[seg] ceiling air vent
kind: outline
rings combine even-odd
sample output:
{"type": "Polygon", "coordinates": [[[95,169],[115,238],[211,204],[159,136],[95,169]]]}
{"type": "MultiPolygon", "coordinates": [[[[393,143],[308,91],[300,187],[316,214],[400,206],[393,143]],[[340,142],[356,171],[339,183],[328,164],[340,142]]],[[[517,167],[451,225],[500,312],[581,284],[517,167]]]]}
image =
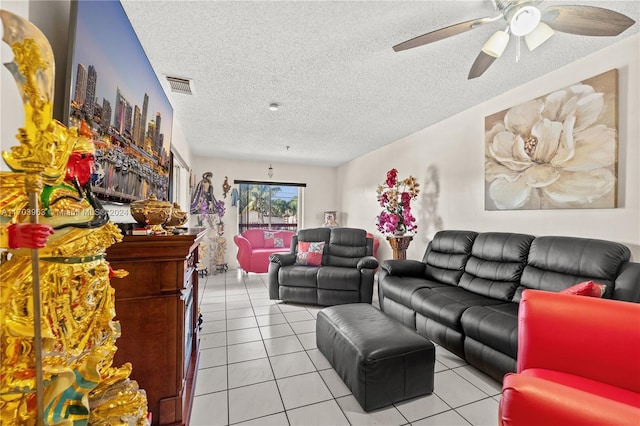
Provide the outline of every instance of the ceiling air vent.
{"type": "Polygon", "coordinates": [[[167,79],[173,92],[192,95],[193,93],[191,85],[192,84],[191,80],[179,77],[167,76],[167,79]]]}

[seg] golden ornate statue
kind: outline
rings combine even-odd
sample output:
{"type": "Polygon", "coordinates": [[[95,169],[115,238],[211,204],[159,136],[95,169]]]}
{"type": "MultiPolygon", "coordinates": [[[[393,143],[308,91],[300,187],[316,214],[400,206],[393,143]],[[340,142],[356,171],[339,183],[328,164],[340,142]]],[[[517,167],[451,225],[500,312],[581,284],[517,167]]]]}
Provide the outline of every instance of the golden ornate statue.
{"type": "Polygon", "coordinates": [[[0,14],[4,27],[3,41],[11,46],[15,61],[7,65],[17,82],[23,99],[26,123],[16,136],[20,144],[3,153],[3,158],[13,172],[0,172],[0,234],[21,224],[40,223],[54,230],[44,248],[31,250],[7,244],[0,267],[0,423],[4,425],[32,425],[37,423],[51,425],[147,425],[147,404],[145,392],[129,379],[131,364],[117,368],[112,366],[116,339],[120,336],[119,324],[115,321],[114,292],[109,278],[127,275],[125,271],[112,271],[104,257],[107,247],[121,240],[122,235],[92,194],[89,182],[94,159],[90,128],[69,129],[52,118],[53,74],[53,56],[47,40],[32,23],[1,9],[0,14]]]}

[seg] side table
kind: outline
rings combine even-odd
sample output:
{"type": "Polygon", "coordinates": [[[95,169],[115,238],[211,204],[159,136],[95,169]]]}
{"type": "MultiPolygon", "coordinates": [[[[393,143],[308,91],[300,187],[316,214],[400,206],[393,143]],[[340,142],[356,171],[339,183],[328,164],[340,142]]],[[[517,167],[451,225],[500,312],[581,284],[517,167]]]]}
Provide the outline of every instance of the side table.
{"type": "Polygon", "coordinates": [[[393,259],[406,259],[406,251],[409,246],[410,242],[412,241],[413,237],[412,235],[404,235],[402,236],[388,236],[387,239],[389,242],[393,251],[393,259]]]}

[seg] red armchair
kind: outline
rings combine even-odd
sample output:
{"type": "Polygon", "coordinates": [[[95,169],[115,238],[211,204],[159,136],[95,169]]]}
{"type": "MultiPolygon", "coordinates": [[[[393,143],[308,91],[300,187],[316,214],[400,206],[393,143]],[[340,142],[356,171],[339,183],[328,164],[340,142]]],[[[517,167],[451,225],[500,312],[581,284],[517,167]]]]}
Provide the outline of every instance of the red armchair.
{"type": "Polygon", "coordinates": [[[239,265],[245,272],[264,273],[268,272],[269,264],[269,256],[273,253],[284,252],[288,253],[290,250],[291,239],[295,232],[286,230],[258,229],[249,229],[238,235],[234,235],[234,241],[238,249],[237,254],[237,258],[239,265]]]}
{"type": "Polygon", "coordinates": [[[525,290],[519,308],[517,372],[505,375],[499,409],[499,423],[503,425],[640,425],[640,304],[634,303],[532,290],[525,290]]]}

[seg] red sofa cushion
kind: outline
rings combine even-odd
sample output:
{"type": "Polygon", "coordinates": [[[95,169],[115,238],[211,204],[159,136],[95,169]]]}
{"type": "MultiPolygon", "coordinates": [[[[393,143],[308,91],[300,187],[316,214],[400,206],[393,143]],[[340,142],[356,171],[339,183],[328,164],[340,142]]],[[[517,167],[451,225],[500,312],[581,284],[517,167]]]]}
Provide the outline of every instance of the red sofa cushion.
{"type": "Polygon", "coordinates": [[[586,281],[576,285],[563,290],[558,293],[595,297],[602,297],[606,290],[606,285],[594,283],[593,281],[586,281]]]}
{"type": "Polygon", "coordinates": [[[263,235],[264,239],[264,248],[284,248],[285,246],[284,240],[284,236],[283,232],[279,231],[264,231],[263,235]]]}
{"type": "Polygon", "coordinates": [[[499,408],[499,416],[500,424],[505,426],[548,425],[623,425],[640,424],[640,395],[631,391],[578,376],[549,370],[531,369],[518,374],[506,374],[503,384],[503,390],[499,408]]]}
{"type": "Polygon", "coordinates": [[[322,258],[325,242],[311,242],[299,241],[297,248],[296,264],[300,265],[315,266],[321,266],[322,262],[322,258]]]}

